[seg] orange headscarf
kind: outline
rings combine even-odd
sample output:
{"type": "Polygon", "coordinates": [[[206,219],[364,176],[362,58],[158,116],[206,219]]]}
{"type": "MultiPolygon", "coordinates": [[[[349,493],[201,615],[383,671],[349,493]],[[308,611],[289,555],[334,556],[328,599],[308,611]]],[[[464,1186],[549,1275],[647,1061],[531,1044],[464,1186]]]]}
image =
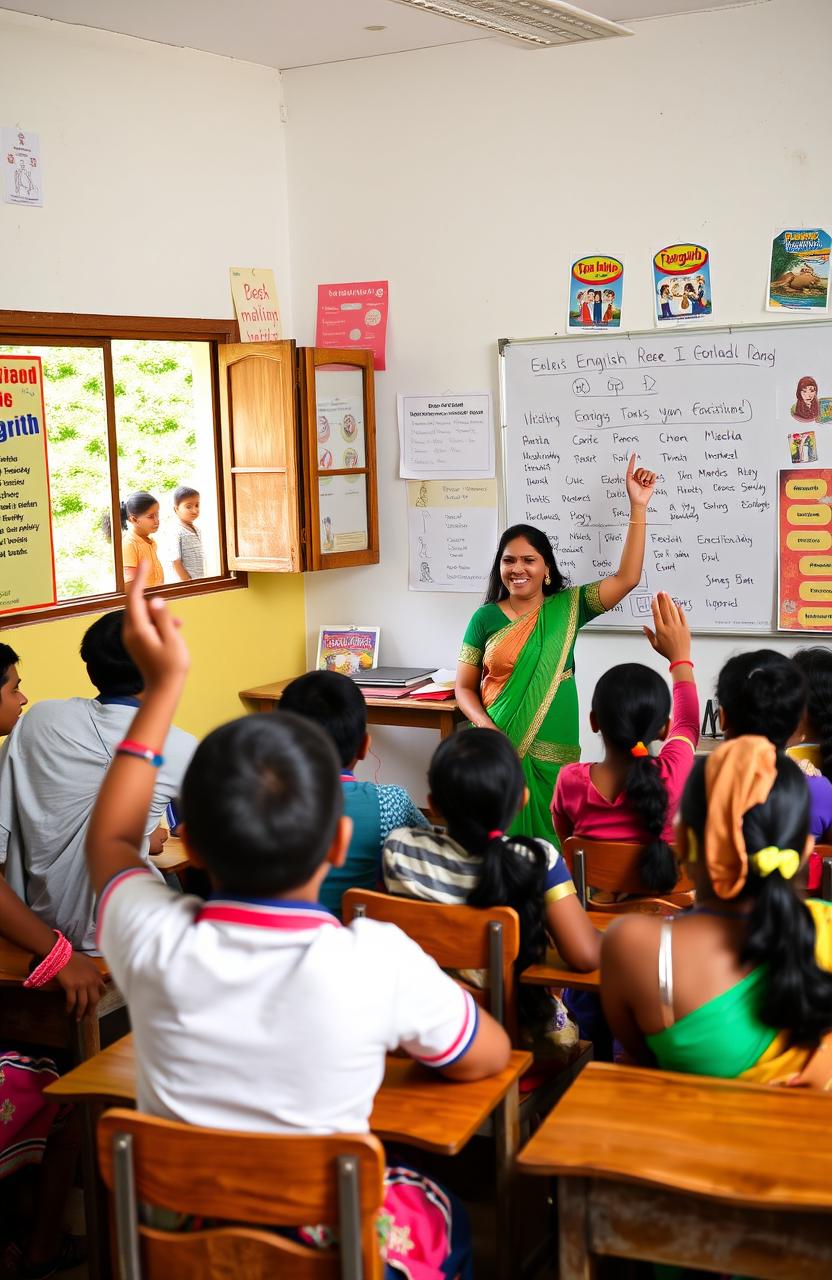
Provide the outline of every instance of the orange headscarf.
{"type": "Polygon", "coordinates": [[[748,873],[748,856],[743,831],[743,818],[749,810],[767,800],[777,776],[775,746],[765,737],[748,735],[728,741],[709,755],[705,768],[705,785],[707,812],[704,836],[704,856],[714,891],[719,898],[728,899],[736,897],[745,885],[748,873]]]}

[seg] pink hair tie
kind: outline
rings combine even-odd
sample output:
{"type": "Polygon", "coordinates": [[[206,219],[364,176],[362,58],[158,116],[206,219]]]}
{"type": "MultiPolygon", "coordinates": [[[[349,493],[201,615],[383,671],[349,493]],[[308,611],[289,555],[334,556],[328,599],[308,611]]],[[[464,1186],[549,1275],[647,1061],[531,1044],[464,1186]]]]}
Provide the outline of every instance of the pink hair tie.
{"type": "Polygon", "coordinates": [[[47,955],[23,983],[23,988],[38,988],[44,986],[56,976],[66,965],[72,957],[73,950],[71,944],[65,936],[57,930],[54,930],[57,939],[53,947],[47,955]]]}
{"type": "Polygon", "coordinates": [[[490,840],[497,838],[502,838],[504,835],[504,831],[497,829],[488,832],[487,838],[490,840]]]}

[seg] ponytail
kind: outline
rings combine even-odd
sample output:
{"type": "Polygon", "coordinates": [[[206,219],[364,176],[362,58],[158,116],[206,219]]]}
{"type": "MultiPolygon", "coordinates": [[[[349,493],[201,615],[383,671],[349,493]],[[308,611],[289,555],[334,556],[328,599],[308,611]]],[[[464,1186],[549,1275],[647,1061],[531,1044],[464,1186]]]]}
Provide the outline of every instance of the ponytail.
{"type": "MultiPolygon", "coordinates": [[[[671,698],[666,683],[656,672],[642,664],[622,664],[611,669],[597,682],[592,701],[592,713],[606,744],[622,754],[631,755],[633,748],[656,738],[669,718],[671,709],[671,698]]],[[[625,793],[628,804],[651,837],[642,857],[640,873],[645,886],[652,894],[671,892],[678,880],[678,867],[673,849],[662,837],[668,815],[668,795],[656,760],[640,753],[631,759],[625,781],[625,793]]]]}

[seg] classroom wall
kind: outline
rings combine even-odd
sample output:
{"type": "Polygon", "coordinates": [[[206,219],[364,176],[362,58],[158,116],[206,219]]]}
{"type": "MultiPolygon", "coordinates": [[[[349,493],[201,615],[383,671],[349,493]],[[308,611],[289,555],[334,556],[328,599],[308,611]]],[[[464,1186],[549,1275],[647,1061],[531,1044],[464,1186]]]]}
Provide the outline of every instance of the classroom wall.
{"type": "MultiPolygon", "coordinates": [[[[749,6],[633,23],[634,37],[533,52],[486,41],[285,72],[293,300],[298,340],[313,341],[317,282],[390,278],[389,371],[377,375],[381,540],[380,566],[307,577],[308,652],[322,622],[380,623],[382,661],[452,665],[468,617],[479,601],[471,595],[409,593],[407,586],[407,539],[404,485],[398,478],[395,392],[490,389],[497,396],[496,339],[563,332],[570,256],[599,250],[626,255],[626,326],[636,329],[652,326],[651,250],[674,239],[712,246],[716,323],[762,321],[767,243],[777,222],[830,218],[832,189],[825,121],[832,9],[827,0],[774,0],[749,6]],[[338,144],[333,145],[333,120],[341,122],[338,144]]],[[[653,659],[643,638],[586,632],[576,652],[583,715],[598,675],[612,662],[653,659]]],[[[405,778],[420,797],[432,735],[379,730],[384,779],[405,778]]],[[[725,657],[755,641],[701,638],[694,649],[701,689],[707,694],[725,657]]],[[[795,645],[767,638],[756,643],[787,649],[795,645]]],[[[584,750],[596,750],[587,728],[584,750]]]]}
{"type": "MultiPolygon", "coordinates": [[[[40,132],[44,208],[29,209],[0,204],[0,307],[11,309],[215,318],[232,314],[227,270],[230,265],[274,266],[288,330],[291,334],[287,196],[280,76],[274,69],[0,10],[3,74],[0,78],[0,123],[40,132]]],[[[182,727],[199,734],[240,712],[239,689],[299,672],[304,668],[304,599],[302,579],[251,574],[248,589],[186,599],[177,605],[193,652],[192,674],[178,719],[182,727]]],[[[91,691],[76,651],[92,615],[13,629],[2,634],[24,657],[25,688],[32,698],[68,696],[91,691]]]]}

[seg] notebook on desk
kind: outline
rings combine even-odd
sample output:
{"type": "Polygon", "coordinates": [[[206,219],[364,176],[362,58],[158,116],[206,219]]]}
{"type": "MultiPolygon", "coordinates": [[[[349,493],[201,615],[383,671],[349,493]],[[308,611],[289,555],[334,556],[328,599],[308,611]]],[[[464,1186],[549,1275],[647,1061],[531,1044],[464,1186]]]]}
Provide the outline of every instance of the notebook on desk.
{"type": "Polygon", "coordinates": [[[363,689],[386,688],[410,688],[426,682],[432,674],[433,668],[419,668],[388,666],[380,666],[373,669],[354,673],[351,677],[363,689]]]}

